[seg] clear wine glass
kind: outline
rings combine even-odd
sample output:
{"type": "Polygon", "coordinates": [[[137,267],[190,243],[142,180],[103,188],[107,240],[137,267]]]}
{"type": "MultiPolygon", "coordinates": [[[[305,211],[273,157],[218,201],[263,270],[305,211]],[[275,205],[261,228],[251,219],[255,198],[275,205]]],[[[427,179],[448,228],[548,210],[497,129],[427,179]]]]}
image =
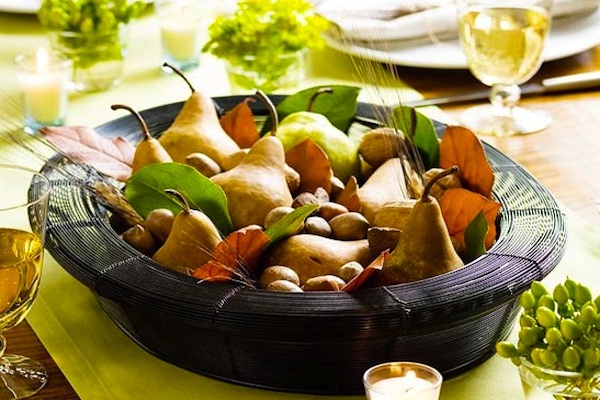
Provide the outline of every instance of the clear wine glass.
{"type": "Polygon", "coordinates": [[[47,373],[45,367],[40,363],[24,356],[5,353],[6,341],[1,333],[19,324],[29,311],[36,297],[41,275],[44,252],[45,231],[51,184],[45,176],[35,171],[22,167],[0,164],[0,187],[4,191],[0,197],[0,399],[22,399],[37,393],[47,382],[47,373]]]}
{"type": "Polygon", "coordinates": [[[470,71],[480,81],[490,87],[490,103],[469,108],[460,117],[460,122],[477,133],[498,136],[507,136],[537,132],[546,128],[552,120],[547,113],[517,106],[521,93],[519,85],[529,80],[539,69],[543,60],[543,52],[550,28],[552,0],[456,0],[458,12],[460,42],[470,71]]]}

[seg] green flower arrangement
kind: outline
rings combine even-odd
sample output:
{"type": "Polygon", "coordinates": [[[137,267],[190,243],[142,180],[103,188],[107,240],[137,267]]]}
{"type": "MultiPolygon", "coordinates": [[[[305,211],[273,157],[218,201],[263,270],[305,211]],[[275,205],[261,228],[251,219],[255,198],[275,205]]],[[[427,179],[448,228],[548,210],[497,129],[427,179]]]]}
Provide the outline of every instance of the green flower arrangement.
{"type": "Polygon", "coordinates": [[[37,15],[42,27],[49,32],[53,48],[72,60],[76,79],[89,81],[84,85],[89,85],[92,90],[102,90],[111,84],[113,75],[120,75],[121,69],[111,66],[110,70],[101,72],[101,77],[94,76],[92,72],[87,70],[102,62],[112,61],[118,63],[123,61],[126,49],[126,32],[121,28],[140,15],[146,9],[147,3],[142,1],[114,0],[44,0],[37,15]]]}
{"type": "Polygon", "coordinates": [[[550,293],[539,281],[532,282],[531,287],[520,296],[519,301],[522,311],[519,320],[518,341],[516,345],[508,341],[503,341],[496,344],[497,353],[502,357],[511,359],[515,365],[519,366],[524,387],[533,386],[554,394],[556,399],[563,395],[571,398],[600,399],[600,312],[600,296],[593,298],[590,288],[567,278],[564,283],[557,284],[550,293]]]}
{"type": "Polygon", "coordinates": [[[116,32],[120,24],[126,24],[141,14],[146,9],[146,3],[142,1],[129,2],[128,0],[44,0],[37,15],[42,26],[48,30],[77,32],[89,35],[104,35],[116,32]]]}
{"type": "Polygon", "coordinates": [[[225,60],[232,66],[254,73],[254,77],[245,82],[238,82],[242,86],[267,90],[275,88],[290,66],[297,60],[286,55],[294,55],[307,49],[322,47],[325,43],[322,33],[329,28],[329,22],[314,12],[312,4],[305,0],[240,0],[233,15],[219,15],[209,27],[209,38],[202,50],[225,60]]]}

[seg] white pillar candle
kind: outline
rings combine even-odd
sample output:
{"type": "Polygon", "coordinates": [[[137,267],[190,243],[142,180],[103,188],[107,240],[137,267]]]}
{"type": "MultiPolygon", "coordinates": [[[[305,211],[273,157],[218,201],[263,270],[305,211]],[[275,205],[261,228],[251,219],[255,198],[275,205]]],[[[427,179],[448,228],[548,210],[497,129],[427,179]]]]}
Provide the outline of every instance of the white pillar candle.
{"type": "Polygon", "coordinates": [[[406,376],[386,378],[376,382],[372,385],[370,395],[370,400],[438,400],[438,392],[430,381],[418,377],[410,370],[406,376]]]}
{"type": "Polygon", "coordinates": [[[23,96],[26,118],[32,119],[41,126],[59,123],[65,118],[67,110],[68,94],[68,87],[70,75],[70,63],[66,60],[54,60],[45,49],[38,49],[34,61],[27,57],[16,58],[20,68],[18,79],[23,96]]]}
{"type": "Polygon", "coordinates": [[[200,47],[198,37],[198,26],[197,22],[184,19],[180,21],[167,21],[162,25],[161,30],[162,39],[165,50],[172,58],[185,60],[192,58],[198,55],[200,51],[200,47]]]}
{"type": "Polygon", "coordinates": [[[440,373],[433,368],[423,364],[411,362],[391,362],[378,365],[371,368],[366,371],[363,378],[366,393],[369,400],[438,400],[443,379],[440,373]]]}
{"type": "Polygon", "coordinates": [[[201,26],[200,22],[201,18],[201,10],[200,5],[197,1],[181,0],[164,0],[156,3],[157,12],[159,16],[161,37],[164,58],[170,62],[183,69],[187,67],[193,67],[198,65],[201,50],[200,33],[201,26]]]}

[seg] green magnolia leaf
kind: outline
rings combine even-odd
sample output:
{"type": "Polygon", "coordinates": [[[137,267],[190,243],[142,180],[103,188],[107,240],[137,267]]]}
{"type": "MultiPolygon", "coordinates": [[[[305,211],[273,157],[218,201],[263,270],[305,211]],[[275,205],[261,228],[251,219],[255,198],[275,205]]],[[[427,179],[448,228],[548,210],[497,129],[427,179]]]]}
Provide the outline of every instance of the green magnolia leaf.
{"type": "Polygon", "coordinates": [[[186,199],[190,207],[202,211],[210,218],[221,233],[225,236],[233,231],[233,226],[227,210],[227,200],[225,194],[219,186],[190,166],[178,163],[162,163],[146,166],[130,177],[125,188],[125,196],[137,212],[144,218],[152,210],[158,208],[167,208],[176,213],[182,209],[172,196],[164,192],[167,189],[174,189],[180,192],[186,199]]]}
{"type": "MultiPolygon", "coordinates": [[[[328,88],[332,89],[332,93],[323,93],[317,96],[315,100],[311,111],[316,113],[323,114],[329,119],[330,123],[342,131],[347,132],[355,116],[357,108],[357,99],[361,89],[359,87],[340,85],[329,85],[325,86],[317,86],[309,88],[288,96],[278,104],[277,109],[278,115],[280,120],[293,113],[308,110],[309,103],[314,94],[321,89],[328,88]]],[[[272,122],[270,118],[264,123],[261,133],[264,134],[270,131],[272,127],[272,122]]]]}
{"type": "Polygon", "coordinates": [[[265,232],[266,234],[271,240],[267,247],[269,247],[292,235],[296,234],[306,218],[314,212],[319,207],[316,205],[305,205],[295,209],[294,211],[286,215],[273,224],[265,232]]]}
{"type": "Polygon", "coordinates": [[[481,210],[471,222],[470,222],[465,231],[465,243],[466,247],[465,254],[465,263],[471,262],[486,252],[485,244],[485,240],[488,230],[488,225],[483,212],[481,210]]]}
{"type": "Polygon", "coordinates": [[[439,165],[440,153],[440,147],[439,140],[433,122],[425,115],[417,111],[412,107],[404,106],[400,106],[392,109],[392,119],[389,126],[394,126],[411,136],[415,145],[419,152],[426,170],[439,165]]]}

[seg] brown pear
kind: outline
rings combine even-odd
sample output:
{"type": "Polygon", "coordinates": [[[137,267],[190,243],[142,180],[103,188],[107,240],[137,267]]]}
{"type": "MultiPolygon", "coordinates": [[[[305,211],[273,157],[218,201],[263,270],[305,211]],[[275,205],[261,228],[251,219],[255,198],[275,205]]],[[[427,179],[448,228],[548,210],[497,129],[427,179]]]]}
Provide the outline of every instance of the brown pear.
{"type": "Polygon", "coordinates": [[[134,115],[138,121],[142,129],[143,137],[136,147],[132,164],[132,173],[136,172],[145,166],[157,163],[164,163],[173,161],[168,153],[159,142],[158,140],[152,137],[145,121],[139,113],[128,106],[119,104],[111,105],[112,110],[122,109],[126,109],[134,115]]]}
{"type": "Polygon", "coordinates": [[[372,225],[376,212],[387,203],[401,201],[409,198],[402,162],[399,158],[391,158],[378,167],[375,171],[359,189],[357,193],[360,200],[363,214],[372,225]]]}
{"type": "Polygon", "coordinates": [[[265,136],[257,141],[250,149],[248,153],[238,165],[230,170],[214,176],[210,179],[222,188],[226,195],[228,204],[228,210],[235,229],[239,229],[253,224],[262,225],[267,214],[276,207],[292,205],[293,200],[286,181],[285,156],[282,143],[278,138],[271,136],[265,136]]]}
{"type": "Polygon", "coordinates": [[[347,241],[333,239],[311,234],[299,234],[291,236],[278,244],[265,256],[264,264],[268,267],[277,265],[289,267],[298,274],[301,285],[313,277],[325,275],[337,275],[340,268],[347,263],[355,261],[365,267],[374,260],[367,239],[347,241]]]}
{"type": "Polygon", "coordinates": [[[437,200],[429,193],[431,188],[437,179],[456,171],[455,167],[445,170],[429,182],[421,197],[415,204],[408,216],[404,222],[398,243],[388,260],[384,262],[383,268],[376,278],[376,284],[385,285],[405,283],[419,280],[442,274],[462,267],[464,263],[456,252],[453,246],[437,200]]]}
{"type": "Polygon", "coordinates": [[[213,223],[203,212],[196,210],[190,208],[185,199],[180,193],[174,190],[168,190],[168,192],[176,196],[181,201],[182,209],[175,217],[169,235],[164,243],[154,254],[152,258],[166,267],[187,275],[189,271],[203,265],[212,259],[214,250],[216,246],[222,239],[220,233],[213,223]]]}
{"type": "Polygon", "coordinates": [[[223,168],[223,162],[232,154],[237,152],[241,149],[230,136],[221,127],[215,106],[211,98],[203,93],[195,90],[194,88],[181,72],[165,63],[183,78],[190,88],[192,93],[168,129],[160,136],[159,141],[171,156],[175,162],[185,163],[185,157],[192,153],[202,153],[209,157],[223,168]]]}
{"type": "Polygon", "coordinates": [[[402,226],[417,201],[416,199],[407,199],[405,200],[397,201],[384,204],[374,215],[373,225],[379,227],[385,227],[398,229],[402,229],[402,226]]]}

